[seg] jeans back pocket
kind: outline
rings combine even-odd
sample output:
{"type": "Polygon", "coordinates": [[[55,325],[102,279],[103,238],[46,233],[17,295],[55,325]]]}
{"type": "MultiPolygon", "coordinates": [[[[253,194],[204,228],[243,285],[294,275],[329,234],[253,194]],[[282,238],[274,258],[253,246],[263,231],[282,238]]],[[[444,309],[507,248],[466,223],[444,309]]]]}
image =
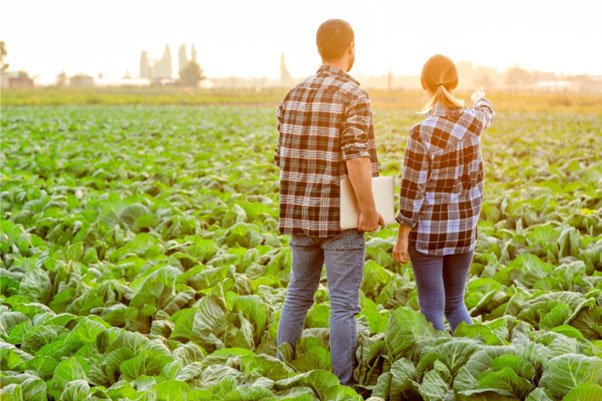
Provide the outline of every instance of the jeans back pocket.
{"type": "Polygon", "coordinates": [[[364,234],[355,229],[344,230],[341,234],[327,239],[323,244],[324,249],[333,250],[343,250],[362,249],[365,245],[365,241],[364,234]]]}

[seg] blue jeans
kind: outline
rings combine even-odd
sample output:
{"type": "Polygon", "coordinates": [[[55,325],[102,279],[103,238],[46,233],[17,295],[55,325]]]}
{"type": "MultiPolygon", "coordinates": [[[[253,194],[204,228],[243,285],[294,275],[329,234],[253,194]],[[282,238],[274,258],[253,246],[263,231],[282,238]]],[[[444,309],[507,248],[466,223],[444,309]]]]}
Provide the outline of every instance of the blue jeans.
{"type": "Polygon", "coordinates": [[[408,251],[417,287],[420,307],[421,311],[437,330],[445,331],[444,316],[448,319],[452,333],[460,322],[464,321],[471,325],[472,321],[464,301],[464,289],[466,279],[472,259],[473,251],[467,253],[441,256],[423,254],[415,249],[414,244],[410,241],[408,251]]]}
{"type": "MultiPolygon", "coordinates": [[[[328,238],[311,237],[303,235],[292,235],[291,241],[292,253],[292,265],[288,289],[280,317],[277,336],[277,347],[286,341],[294,347],[301,337],[307,312],[314,302],[314,295],[318,287],[323,264],[325,262],[331,310],[330,319],[330,347],[333,371],[342,384],[351,384],[353,379],[353,371],[356,365],[355,353],[357,348],[356,315],[360,312],[359,299],[359,289],[363,277],[365,254],[365,235],[353,229],[344,231],[339,235],[328,238]]],[[[277,357],[282,360],[280,352],[277,357]]]]}

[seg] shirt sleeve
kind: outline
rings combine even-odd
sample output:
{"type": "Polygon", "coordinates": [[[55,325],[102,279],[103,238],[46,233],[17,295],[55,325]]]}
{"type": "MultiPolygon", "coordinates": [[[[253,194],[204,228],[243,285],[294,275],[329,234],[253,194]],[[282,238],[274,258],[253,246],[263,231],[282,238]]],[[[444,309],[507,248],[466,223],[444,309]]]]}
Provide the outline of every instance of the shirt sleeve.
{"type": "Polygon", "coordinates": [[[481,98],[475,102],[474,106],[476,118],[479,122],[481,124],[482,128],[478,135],[483,131],[489,127],[495,118],[495,114],[494,110],[493,105],[487,98],[481,98]]]}
{"type": "Polygon", "coordinates": [[[429,175],[430,161],[425,145],[419,137],[417,130],[412,129],[408,137],[405,154],[402,174],[400,196],[400,209],[396,217],[396,221],[401,224],[404,224],[413,228],[417,226],[419,215],[423,204],[426,184],[429,175]]]}
{"type": "Polygon", "coordinates": [[[372,117],[371,104],[367,95],[359,97],[349,105],[345,113],[342,128],[342,135],[341,148],[343,160],[346,160],[363,157],[370,157],[369,146],[369,133],[372,128],[372,117]]]}
{"type": "Polygon", "coordinates": [[[278,107],[276,112],[277,122],[278,140],[275,149],[273,160],[275,164],[279,167],[280,167],[280,153],[281,135],[282,115],[283,107],[283,103],[281,103],[278,107]]]}

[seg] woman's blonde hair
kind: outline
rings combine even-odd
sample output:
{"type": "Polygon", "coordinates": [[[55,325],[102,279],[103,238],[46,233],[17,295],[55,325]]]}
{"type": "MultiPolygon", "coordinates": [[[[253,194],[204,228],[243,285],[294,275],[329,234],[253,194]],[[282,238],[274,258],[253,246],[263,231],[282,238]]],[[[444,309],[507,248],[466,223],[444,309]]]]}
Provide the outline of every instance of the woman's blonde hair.
{"type": "Polygon", "coordinates": [[[440,102],[446,107],[455,108],[464,108],[464,102],[453,96],[451,92],[458,86],[458,75],[456,67],[452,60],[445,56],[437,54],[429,59],[423,67],[421,77],[423,85],[433,94],[424,106],[421,113],[428,113],[434,107],[435,103],[440,102]]]}

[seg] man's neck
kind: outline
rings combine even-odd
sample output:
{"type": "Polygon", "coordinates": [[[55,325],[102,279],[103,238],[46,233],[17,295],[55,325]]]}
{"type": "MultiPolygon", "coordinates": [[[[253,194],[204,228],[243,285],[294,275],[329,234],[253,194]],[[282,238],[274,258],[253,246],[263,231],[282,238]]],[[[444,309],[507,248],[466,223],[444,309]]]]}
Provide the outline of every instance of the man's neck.
{"type": "Polygon", "coordinates": [[[348,65],[346,60],[342,59],[338,60],[328,61],[323,61],[323,65],[325,65],[335,67],[345,72],[347,72],[348,65]]]}

